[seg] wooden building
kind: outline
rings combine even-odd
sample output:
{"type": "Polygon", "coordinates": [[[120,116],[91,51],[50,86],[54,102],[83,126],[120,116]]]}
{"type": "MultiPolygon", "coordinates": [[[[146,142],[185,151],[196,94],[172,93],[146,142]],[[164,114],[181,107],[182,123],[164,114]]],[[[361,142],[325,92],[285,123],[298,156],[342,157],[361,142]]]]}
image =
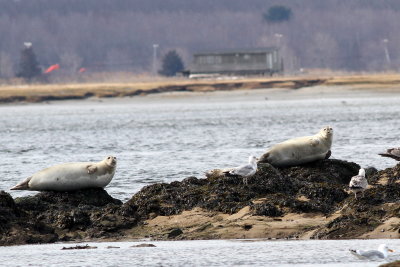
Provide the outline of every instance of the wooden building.
{"type": "Polygon", "coordinates": [[[279,49],[272,47],[270,48],[237,50],[226,50],[206,52],[196,53],[193,56],[193,62],[190,71],[190,75],[214,74],[229,75],[271,75],[283,72],[283,62],[279,53],[279,49]]]}

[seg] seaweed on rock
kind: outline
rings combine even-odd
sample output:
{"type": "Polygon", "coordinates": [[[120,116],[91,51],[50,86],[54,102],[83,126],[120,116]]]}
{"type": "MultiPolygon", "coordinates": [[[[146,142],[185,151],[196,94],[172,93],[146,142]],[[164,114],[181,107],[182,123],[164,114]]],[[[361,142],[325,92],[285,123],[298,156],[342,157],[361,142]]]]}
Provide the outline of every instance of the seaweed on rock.
{"type": "MultiPolygon", "coordinates": [[[[374,229],[388,218],[399,217],[400,206],[398,202],[400,198],[400,165],[381,171],[372,170],[367,178],[372,186],[365,191],[365,196],[356,200],[353,195],[346,192],[351,177],[357,174],[360,166],[355,163],[331,159],[327,159],[294,167],[276,168],[268,164],[259,164],[257,173],[248,179],[248,184],[243,184],[241,177],[227,177],[220,171],[213,172],[206,178],[189,177],[179,182],[153,184],[143,188],[125,203],[113,198],[104,189],[90,189],[73,192],[41,192],[34,196],[12,199],[8,193],[0,192],[0,245],[36,243],[46,243],[58,241],[79,240],[91,238],[114,238],[131,237],[135,235],[134,228],[139,230],[146,224],[145,220],[160,216],[168,216],[180,214],[184,211],[199,208],[210,212],[210,216],[219,213],[232,214],[249,205],[251,215],[277,217],[290,213],[311,214],[317,213],[328,217],[335,214],[329,223],[315,228],[313,238],[352,238],[357,237],[374,229]]],[[[186,232],[184,231],[178,238],[185,238],[186,232]]]]}

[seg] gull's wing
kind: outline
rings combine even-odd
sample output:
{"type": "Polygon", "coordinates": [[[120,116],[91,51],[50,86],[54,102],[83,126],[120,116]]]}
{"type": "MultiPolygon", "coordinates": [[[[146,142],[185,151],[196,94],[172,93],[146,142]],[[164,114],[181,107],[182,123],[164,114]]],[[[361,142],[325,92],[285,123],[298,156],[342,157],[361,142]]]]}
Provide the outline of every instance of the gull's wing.
{"type": "Polygon", "coordinates": [[[354,187],[357,188],[363,188],[365,189],[368,185],[366,178],[362,176],[358,175],[352,177],[350,182],[349,185],[350,188],[354,187]]]}
{"type": "Polygon", "coordinates": [[[247,176],[251,175],[255,173],[255,170],[253,166],[249,164],[247,165],[245,165],[237,167],[230,171],[230,174],[242,176],[247,176]]]}
{"type": "Polygon", "coordinates": [[[377,250],[371,250],[367,251],[359,251],[360,256],[364,257],[369,259],[378,258],[384,259],[385,258],[383,253],[377,250]]]}

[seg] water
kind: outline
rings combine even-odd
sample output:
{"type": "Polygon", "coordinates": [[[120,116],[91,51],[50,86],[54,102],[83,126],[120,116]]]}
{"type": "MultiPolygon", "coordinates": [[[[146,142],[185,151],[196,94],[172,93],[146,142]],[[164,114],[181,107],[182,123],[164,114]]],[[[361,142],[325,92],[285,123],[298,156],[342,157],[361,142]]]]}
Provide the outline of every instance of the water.
{"type": "MultiPolygon", "coordinates": [[[[380,169],[392,166],[396,163],[392,159],[381,158],[376,154],[390,147],[400,145],[398,134],[400,107],[400,96],[360,97],[309,98],[271,99],[266,100],[262,91],[255,95],[228,96],[220,97],[210,94],[204,97],[186,98],[174,98],[140,97],[129,99],[116,99],[103,101],[53,102],[49,104],[6,105],[0,106],[0,156],[2,160],[0,171],[0,190],[7,190],[21,180],[46,167],[63,162],[86,161],[99,161],[109,154],[117,156],[118,160],[117,172],[107,191],[114,197],[125,201],[144,186],[157,182],[169,182],[190,176],[203,177],[205,171],[215,168],[228,167],[245,163],[250,153],[259,156],[271,145],[289,138],[317,133],[322,126],[329,125],[334,128],[334,141],[332,149],[332,157],[357,162],[363,167],[374,166],[380,169]]],[[[13,197],[35,194],[34,192],[13,192],[13,197]]]]}
{"type": "MultiPolygon", "coordinates": [[[[145,242],[156,245],[156,247],[135,248],[130,246],[142,243],[140,242],[89,243],[89,245],[98,247],[97,249],[81,250],[60,250],[64,247],[74,247],[75,243],[67,244],[33,245],[6,247],[0,247],[0,266],[62,266],[66,267],[73,266],[97,266],[101,267],[112,266],[202,266],[292,266],[349,266],[353,267],[378,266],[386,261],[361,261],[349,253],[348,249],[353,248],[366,250],[375,249],[382,243],[386,243],[391,248],[398,249],[400,245],[400,240],[350,240],[334,241],[330,240],[318,241],[313,240],[305,241],[275,241],[253,240],[212,240],[208,241],[163,241],[145,242]],[[107,246],[116,246],[121,248],[108,249],[107,246]]],[[[396,252],[390,254],[387,261],[400,260],[400,255],[396,252]]]]}
{"type": "MultiPolygon", "coordinates": [[[[6,190],[24,178],[45,167],[64,162],[77,161],[98,161],[110,154],[117,156],[118,164],[116,175],[107,190],[112,196],[125,201],[144,186],[152,183],[179,180],[191,175],[202,177],[204,171],[215,168],[234,166],[246,162],[250,154],[261,155],[268,146],[292,137],[315,134],[322,126],[331,125],[334,129],[333,158],[345,159],[359,163],[363,167],[374,166],[380,169],[395,165],[393,160],[380,157],[376,154],[392,146],[398,146],[399,104],[400,96],[367,97],[363,96],[321,98],[317,97],[284,99],[285,96],[274,99],[262,91],[255,95],[225,96],[209,95],[193,98],[174,98],[140,97],[129,99],[116,99],[103,101],[55,102],[48,104],[6,105],[0,106],[0,156],[2,160],[0,171],[0,190],[6,190]]],[[[60,250],[64,246],[72,246],[76,244],[61,244],[0,247],[0,266],[138,266],[290,266],[294,264],[301,266],[378,266],[381,262],[362,262],[348,252],[348,248],[375,249],[380,243],[385,243],[399,251],[400,240],[289,241],[247,241],[220,240],[216,241],[174,241],[152,242],[157,248],[131,248],[132,242],[104,243],[89,243],[99,248],[92,250],[60,250]],[[120,246],[120,249],[106,249],[109,245],[120,246]]],[[[23,196],[36,192],[11,192],[14,197],[23,196]]],[[[400,259],[399,254],[393,253],[390,260],[400,259]]]]}

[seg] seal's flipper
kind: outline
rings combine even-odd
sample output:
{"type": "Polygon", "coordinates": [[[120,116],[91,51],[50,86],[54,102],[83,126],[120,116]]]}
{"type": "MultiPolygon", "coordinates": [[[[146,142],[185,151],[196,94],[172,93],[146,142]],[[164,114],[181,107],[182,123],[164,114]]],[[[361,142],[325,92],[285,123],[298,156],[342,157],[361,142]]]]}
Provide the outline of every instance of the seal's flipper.
{"type": "Polygon", "coordinates": [[[332,153],[331,154],[331,150],[330,150],[326,153],[325,158],[325,159],[329,159],[332,153]]]}
{"type": "Polygon", "coordinates": [[[97,167],[94,165],[88,165],[87,168],[87,172],[88,174],[92,174],[96,172],[97,171],[97,167]]]}
{"type": "Polygon", "coordinates": [[[10,189],[11,190],[29,190],[29,181],[30,181],[32,177],[29,177],[27,178],[23,181],[19,183],[10,189]]]}

